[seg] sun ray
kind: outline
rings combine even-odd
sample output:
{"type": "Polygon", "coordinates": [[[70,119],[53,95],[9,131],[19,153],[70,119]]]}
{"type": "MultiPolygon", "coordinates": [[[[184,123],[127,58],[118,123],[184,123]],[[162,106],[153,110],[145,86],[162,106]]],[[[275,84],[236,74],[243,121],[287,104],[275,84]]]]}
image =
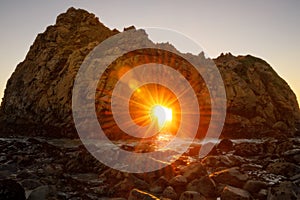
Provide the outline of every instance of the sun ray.
{"type": "MultiPolygon", "coordinates": [[[[133,122],[140,126],[145,126],[151,127],[147,131],[155,130],[152,128],[156,125],[161,133],[173,133],[175,134],[179,126],[181,117],[180,112],[180,106],[177,98],[173,92],[169,89],[161,85],[157,84],[147,84],[135,89],[130,99],[129,108],[130,114],[133,122]]],[[[125,126],[127,124],[122,124],[125,126]]]]}

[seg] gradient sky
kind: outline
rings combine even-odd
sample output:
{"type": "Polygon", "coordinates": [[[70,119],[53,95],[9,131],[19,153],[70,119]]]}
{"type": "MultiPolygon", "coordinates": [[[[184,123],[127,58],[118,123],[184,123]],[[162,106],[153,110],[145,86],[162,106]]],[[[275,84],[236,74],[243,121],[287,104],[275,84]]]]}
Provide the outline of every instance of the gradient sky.
{"type": "Polygon", "coordinates": [[[116,28],[120,30],[131,25],[138,27],[158,27],[176,30],[189,37],[202,46],[206,53],[213,58],[223,53],[230,52],[234,55],[245,55],[250,54],[261,58],[267,61],[281,77],[285,79],[300,99],[300,68],[298,59],[300,58],[300,1],[296,0],[256,0],[252,1],[234,0],[203,1],[195,0],[188,1],[178,0],[153,0],[149,1],[133,0],[122,1],[104,0],[86,0],[82,1],[60,0],[32,0],[20,1],[10,0],[0,2],[0,43],[0,97],[1,99],[7,81],[18,63],[24,60],[25,56],[38,33],[44,32],[46,27],[55,23],[56,16],[65,11],[71,6],[85,9],[99,17],[100,21],[110,28],[116,28]]]}

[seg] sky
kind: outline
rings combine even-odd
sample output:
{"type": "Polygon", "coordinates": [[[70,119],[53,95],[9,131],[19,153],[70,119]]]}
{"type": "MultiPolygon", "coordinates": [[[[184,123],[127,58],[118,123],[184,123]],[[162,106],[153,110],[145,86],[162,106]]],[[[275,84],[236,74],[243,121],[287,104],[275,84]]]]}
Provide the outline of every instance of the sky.
{"type": "Polygon", "coordinates": [[[298,60],[300,56],[300,1],[296,0],[255,0],[251,1],[241,0],[212,0],[208,1],[192,0],[153,0],[149,1],[133,0],[122,1],[104,0],[87,0],[83,1],[75,0],[53,0],[49,1],[41,0],[30,0],[22,1],[10,0],[0,2],[0,91],[0,98],[2,98],[6,83],[18,64],[23,61],[37,34],[45,31],[47,26],[54,24],[57,15],[64,12],[70,7],[81,8],[93,13],[98,17],[101,22],[111,29],[117,28],[122,31],[124,27],[133,25],[138,28],[145,27],[158,27],[177,31],[199,44],[210,57],[214,58],[223,53],[230,52],[234,55],[245,55],[249,54],[266,60],[275,70],[289,84],[300,100],[300,68],[298,60]]]}

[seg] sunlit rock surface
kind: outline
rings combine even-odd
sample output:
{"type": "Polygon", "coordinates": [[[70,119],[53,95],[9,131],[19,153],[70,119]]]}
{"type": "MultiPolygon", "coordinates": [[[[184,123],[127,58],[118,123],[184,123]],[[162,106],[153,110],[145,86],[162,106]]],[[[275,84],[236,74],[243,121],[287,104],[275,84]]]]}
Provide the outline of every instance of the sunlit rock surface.
{"type": "MultiPolygon", "coordinates": [[[[24,61],[19,64],[9,80],[1,106],[0,123],[1,130],[0,135],[43,135],[49,137],[78,137],[74,126],[71,107],[72,90],[75,77],[80,66],[84,59],[93,48],[106,39],[119,32],[115,30],[111,30],[103,25],[94,15],[83,10],[70,8],[67,12],[58,16],[56,24],[48,27],[44,33],[39,34],[30,49],[24,61]]],[[[295,131],[295,124],[299,119],[299,108],[295,95],[285,81],[277,75],[268,63],[252,56],[234,56],[230,54],[223,54],[214,60],[222,75],[226,89],[227,97],[227,117],[223,132],[223,137],[247,138],[259,138],[263,136],[270,136],[279,137],[283,135],[292,135],[295,131]]],[[[115,124],[112,117],[104,114],[109,106],[109,91],[111,92],[117,77],[113,72],[126,66],[136,65],[148,62],[160,62],[167,65],[172,65],[172,59],[174,55],[169,52],[161,51],[144,50],[135,52],[128,57],[122,57],[115,62],[112,67],[101,79],[106,85],[99,85],[99,99],[95,102],[96,110],[100,120],[100,124],[108,130],[107,135],[113,139],[121,139],[124,135],[115,124]],[[162,57],[166,59],[157,59],[162,57]]],[[[200,110],[203,111],[199,129],[198,137],[203,137],[206,132],[210,118],[210,101],[208,92],[197,74],[192,71],[184,60],[176,60],[180,72],[191,82],[198,82],[193,87],[199,98],[200,110]]],[[[141,38],[135,38],[154,47],[163,46],[171,50],[176,51],[170,44],[155,44],[150,41],[144,31],[138,30],[141,38]]],[[[183,55],[201,63],[204,59],[203,54],[196,56],[185,54],[183,55]]],[[[128,31],[135,31],[134,27],[130,27],[128,31]]],[[[111,54],[117,53],[117,50],[111,50],[111,54]]]]}

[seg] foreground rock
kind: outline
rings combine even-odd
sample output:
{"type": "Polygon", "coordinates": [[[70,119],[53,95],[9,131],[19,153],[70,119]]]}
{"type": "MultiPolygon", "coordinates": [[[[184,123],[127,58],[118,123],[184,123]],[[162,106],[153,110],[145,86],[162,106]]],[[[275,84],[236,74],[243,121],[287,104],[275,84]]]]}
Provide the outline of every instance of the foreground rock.
{"type": "Polygon", "coordinates": [[[300,198],[300,194],[299,185],[297,186],[291,182],[286,181],[288,182],[283,182],[269,189],[268,198],[269,200],[286,199],[298,199],[300,198]]]}
{"type": "Polygon", "coordinates": [[[48,199],[52,199],[57,198],[57,193],[55,187],[56,186],[51,186],[45,185],[47,186],[41,186],[34,189],[30,194],[27,200],[35,200],[48,199]]]}
{"type": "Polygon", "coordinates": [[[233,186],[242,188],[248,179],[248,175],[244,174],[243,174],[236,168],[230,168],[228,169],[216,172],[212,174],[211,173],[211,178],[215,180],[216,182],[221,183],[227,184],[233,186]]]}
{"type": "Polygon", "coordinates": [[[152,195],[142,191],[135,189],[133,189],[130,193],[128,200],[159,200],[159,199],[152,195]]]}
{"type": "MultiPolygon", "coordinates": [[[[194,162],[188,163],[185,156],[166,168],[150,173],[133,174],[125,173],[104,166],[92,157],[81,144],[79,140],[72,140],[58,139],[46,140],[42,138],[0,138],[0,145],[1,150],[0,157],[0,199],[25,199],[25,191],[27,197],[32,200],[44,197],[50,199],[81,199],[92,200],[96,199],[111,200],[138,199],[162,199],[167,200],[196,199],[210,199],[214,200],[218,198],[225,199],[266,199],[279,200],[284,199],[291,200],[299,198],[300,184],[300,175],[292,170],[300,168],[298,163],[283,164],[284,169],[275,167],[287,162],[279,155],[284,155],[286,151],[265,155],[257,155],[249,154],[242,157],[233,155],[236,149],[227,154],[216,153],[205,158],[189,157],[194,162]],[[212,160],[226,160],[226,162],[212,162],[212,160]]],[[[300,149],[300,138],[287,138],[292,144],[292,149],[300,149]]],[[[232,141],[234,150],[236,145],[244,143],[239,141],[232,141]]],[[[261,142],[253,140],[252,146],[260,146],[261,142]]],[[[276,141],[278,145],[288,141],[276,141]]],[[[222,152],[218,148],[215,152],[222,152]]]]}
{"type": "Polygon", "coordinates": [[[183,192],[181,195],[179,200],[205,200],[206,198],[199,193],[194,191],[185,191],[187,192],[183,192]]]}
{"type": "Polygon", "coordinates": [[[226,186],[223,190],[221,194],[221,199],[224,200],[248,200],[252,199],[250,193],[244,190],[230,186],[226,186]]]}
{"type": "Polygon", "coordinates": [[[25,194],[25,192],[23,188],[20,184],[13,180],[0,180],[0,199],[3,200],[24,200],[26,199],[25,194]]]}

